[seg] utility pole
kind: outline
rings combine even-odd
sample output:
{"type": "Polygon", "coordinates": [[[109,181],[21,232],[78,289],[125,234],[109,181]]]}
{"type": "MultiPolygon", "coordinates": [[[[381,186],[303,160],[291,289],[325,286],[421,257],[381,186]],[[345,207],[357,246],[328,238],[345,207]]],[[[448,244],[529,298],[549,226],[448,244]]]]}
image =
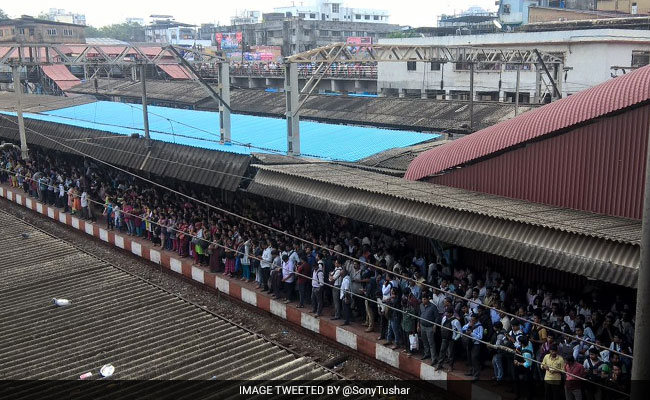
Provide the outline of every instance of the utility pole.
{"type": "Polygon", "coordinates": [[[142,102],[143,118],[145,137],[147,141],[147,147],[151,147],[151,142],[149,128],[148,112],[147,105],[146,82],[146,64],[143,63],[139,65],[140,71],[140,77],[142,89],[142,102]]]}
{"type": "Polygon", "coordinates": [[[286,104],[287,134],[287,145],[288,155],[295,156],[300,155],[300,142],[299,119],[299,102],[300,90],[298,80],[298,64],[289,62],[285,62],[285,82],[286,104]]]}
{"type": "Polygon", "coordinates": [[[21,156],[24,160],[28,160],[29,158],[24,122],[22,110],[22,87],[20,79],[20,65],[14,64],[12,67],[14,90],[16,99],[16,108],[19,131],[20,142],[21,152],[21,156]]]}
{"type": "Polygon", "coordinates": [[[634,359],[632,364],[631,387],[631,400],[646,400],[648,395],[644,382],[650,381],[650,344],[648,338],[650,334],[650,303],[647,298],[650,294],[650,139],[647,146],[645,180],[642,227],[642,235],[640,247],[640,265],[638,273],[634,347],[634,359]]]}
{"type": "Polygon", "coordinates": [[[220,134],[220,143],[225,144],[231,144],[231,114],[230,110],[226,105],[230,104],[230,85],[229,66],[229,62],[224,60],[219,64],[218,85],[219,95],[220,99],[219,104],[220,134]]]}
{"type": "Polygon", "coordinates": [[[521,65],[517,63],[516,80],[516,86],[515,107],[515,116],[517,116],[519,111],[520,81],[520,77],[521,65]]]}
{"type": "Polygon", "coordinates": [[[470,129],[473,130],[474,110],[474,62],[471,62],[470,65],[470,106],[469,104],[470,110],[470,129]]]}

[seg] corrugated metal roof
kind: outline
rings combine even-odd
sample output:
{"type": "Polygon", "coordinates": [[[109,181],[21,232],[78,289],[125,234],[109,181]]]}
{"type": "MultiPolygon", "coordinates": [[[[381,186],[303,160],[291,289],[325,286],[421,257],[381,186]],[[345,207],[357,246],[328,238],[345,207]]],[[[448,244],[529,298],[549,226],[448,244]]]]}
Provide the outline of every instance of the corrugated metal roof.
{"type": "Polygon", "coordinates": [[[517,117],[482,130],[443,146],[427,151],[416,158],[409,167],[405,176],[409,180],[417,180],[490,155],[538,138],[646,101],[650,99],[650,65],[637,70],[566,98],[546,105],[536,110],[525,113],[517,117]]]}
{"type": "Polygon", "coordinates": [[[81,82],[78,78],[71,74],[67,67],[65,65],[57,64],[51,65],[45,65],[41,66],[42,71],[57,84],[62,91],[66,91],[72,87],[75,86],[81,82]]]}
{"type": "Polygon", "coordinates": [[[513,259],[557,269],[624,286],[635,287],[638,273],[640,223],[619,218],[620,227],[614,228],[614,218],[605,217],[480,194],[423,183],[412,182],[357,170],[352,177],[342,171],[343,166],[336,166],[332,169],[309,165],[290,166],[262,166],[247,191],[263,196],[343,216],[421,236],[434,238],[448,243],[513,259]],[[406,188],[384,183],[396,179],[409,183],[406,188]],[[543,212],[552,222],[542,222],[535,216],[543,212]],[[428,201],[423,201],[425,196],[414,188],[429,190],[428,201]],[[476,205],[467,205],[466,198],[473,198],[476,205]],[[624,237],[638,238],[633,244],[624,237]],[[522,216],[512,216],[514,212],[526,213],[522,216]],[[564,225],[574,226],[570,231],[564,225]]]}
{"type": "Polygon", "coordinates": [[[191,74],[179,65],[175,64],[158,64],[158,67],[162,69],[166,73],[173,79],[180,79],[184,80],[187,79],[191,79],[191,74]]]}
{"type": "MultiPolygon", "coordinates": [[[[21,101],[24,112],[40,112],[45,111],[82,104],[93,103],[97,101],[94,96],[82,95],[78,95],[70,97],[30,94],[23,94],[21,101]]],[[[0,92],[0,110],[7,111],[16,111],[16,101],[14,92],[0,92]]]]}
{"type": "MultiPolygon", "coordinates": [[[[180,144],[233,153],[250,155],[251,151],[260,152],[286,152],[286,120],[280,119],[236,114],[232,115],[232,140],[237,144],[227,145],[219,143],[219,114],[215,112],[189,110],[150,106],[149,111],[149,123],[152,139],[163,142],[180,144]],[[253,145],[260,148],[252,148],[241,143],[253,145]]],[[[305,121],[301,125],[301,147],[303,155],[335,160],[354,161],[391,148],[413,145],[437,137],[438,135],[366,127],[339,125],[305,121]]],[[[43,114],[24,114],[25,118],[52,122],[125,135],[129,135],[134,132],[143,133],[143,120],[141,106],[102,101],[89,104],[48,111],[43,114]]]]}
{"type": "Polygon", "coordinates": [[[641,230],[640,221],[618,217],[606,216],[592,213],[530,202],[440,185],[432,184],[383,175],[373,172],[331,163],[280,165],[253,165],[261,170],[300,178],[306,181],[314,181],[326,184],[331,187],[341,187],[384,196],[389,196],[416,203],[428,205],[541,227],[554,229],[571,233],[635,245],[640,244],[641,230]]]}
{"type": "Polygon", "coordinates": [[[421,153],[445,144],[451,141],[449,140],[435,140],[429,142],[401,148],[391,149],[384,151],[358,161],[358,164],[370,167],[385,168],[396,170],[406,171],[411,162],[421,153]]]}
{"type": "MultiPolygon", "coordinates": [[[[301,117],[314,120],[346,122],[411,130],[415,129],[430,131],[440,130],[463,131],[462,125],[470,122],[469,102],[450,100],[387,98],[367,98],[359,97],[312,95],[301,109],[301,117]]],[[[148,97],[153,101],[158,100],[189,104],[198,107],[216,109],[216,104],[196,82],[150,80],[147,84],[148,97]]],[[[233,89],[231,93],[231,107],[238,112],[253,114],[284,116],[286,106],[284,94],[252,89],[233,89]]],[[[141,90],[137,81],[99,79],[97,93],[91,80],[76,86],[72,91],[76,93],[140,98],[141,90]]],[[[474,125],[477,130],[514,117],[514,105],[505,103],[493,102],[474,102],[474,125]]],[[[534,105],[521,105],[521,113],[538,107],[534,105]]]]}
{"type": "MultiPolygon", "coordinates": [[[[251,157],[249,156],[157,141],[152,141],[152,146],[148,149],[143,140],[80,127],[25,118],[27,141],[29,145],[34,145],[76,155],[77,153],[61,145],[64,144],[86,154],[121,167],[130,168],[188,182],[234,191],[240,186],[242,176],[246,173],[251,157]],[[37,131],[40,135],[35,134],[31,130],[37,131]]],[[[0,137],[18,144],[19,138],[15,117],[9,117],[12,121],[0,117],[0,137]]]]}
{"type": "MultiPolygon", "coordinates": [[[[209,312],[139,278],[35,229],[7,213],[0,212],[0,256],[4,261],[0,267],[3,278],[0,284],[3,306],[0,311],[1,328],[0,379],[50,379],[73,380],[91,370],[91,379],[127,380],[164,379],[207,380],[216,375],[220,380],[255,379],[260,381],[277,379],[318,380],[338,380],[339,376],[305,357],[299,356],[253,332],[209,312]],[[115,367],[115,373],[108,379],[97,375],[101,366],[109,362],[115,367]],[[65,298],[72,302],[67,308],[55,307],[51,298],[65,298]],[[27,233],[29,237],[21,240],[22,233],[27,233]]],[[[33,385],[14,385],[10,390],[6,385],[2,393],[11,393],[8,398],[42,397],[33,385]]],[[[206,386],[190,386],[184,388],[182,395],[197,398],[206,398],[206,386]]],[[[169,396],[170,386],[148,388],[147,395],[158,398],[169,396]]],[[[211,397],[227,396],[237,389],[210,385],[211,397]]],[[[126,389],[115,386],[110,397],[121,397],[115,393],[126,389]]]]}

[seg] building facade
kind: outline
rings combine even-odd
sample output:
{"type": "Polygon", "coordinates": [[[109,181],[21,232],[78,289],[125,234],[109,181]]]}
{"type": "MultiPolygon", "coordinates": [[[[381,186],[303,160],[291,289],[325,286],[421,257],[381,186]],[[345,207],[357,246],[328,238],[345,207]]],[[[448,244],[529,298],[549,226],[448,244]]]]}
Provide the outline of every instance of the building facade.
{"type": "MultiPolygon", "coordinates": [[[[637,30],[600,29],[565,31],[504,33],[468,36],[454,36],[383,40],[379,43],[454,46],[467,45],[492,48],[533,49],[553,54],[564,60],[565,72],[561,74],[558,84],[563,97],[602,83],[623,72],[623,68],[638,67],[650,63],[650,32],[637,30]]],[[[457,99],[469,99],[470,70],[466,64],[410,62],[385,62],[378,65],[378,91],[384,95],[446,98],[457,99]]],[[[503,64],[481,66],[479,63],[475,68],[474,79],[475,100],[515,102],[517,69],[515,65],[503,64]]],[[[522,65],[520,73],[519,102],[536,102],[537,72],[534,65],[522,65]]]]}
{"type": "Polygon", "coordinates": [[[650,0],[597,0],[597,9],[601,11],[613,11],[622,13],[633,14],[650,14],[650,0]]]}
{"type": "Polygon", "coordinates": [[[145,27],[145,41],[150,43],[171,44],[185,46],[192,46],[199,45],[207,47],[211,45],[211,40],[201,40],[195,25],[174,21],[171,16],[151,16],[152,22],[145,27]]]}
{"type": "Polygon", "coordinates": [[[85,26],[69,23],[38,19],[28,16],[22,16],[21,18],[4,20],[0,21],[0,43],[5,42],[32,43],[85,43],[85,26]]]}
{"type": "Polygon", "coordinates": [[[239,50],[244,49],[245,51],[252,46],[282,46],[282,55],[286,56],[336,42],[346,41],[347,37],[368,37],[375,41],[385,37],[399,29],[398,25],[379,23],[336,21],[310,20],[297,17],[286,17],[281,13],[264,14],[262,23],[227,26],[205,26],[200,29],[199,37],[204,40],[212,40],[216,45],[216,34],[224,34],[241,32],[242,42],[239,50]]]}
{"type": "Polygon", "coordinates": [[[388,23],[390,14],[386,10],[372,9],[364,9],[345,7],[342,2],[338,1],[318,0],[308,5],[305,5],[273,8],[275,12],[284,14],[285,17],[297,17],[305,20],[318,21],[339,21],[352,22],[375,23],[388,23]]]}

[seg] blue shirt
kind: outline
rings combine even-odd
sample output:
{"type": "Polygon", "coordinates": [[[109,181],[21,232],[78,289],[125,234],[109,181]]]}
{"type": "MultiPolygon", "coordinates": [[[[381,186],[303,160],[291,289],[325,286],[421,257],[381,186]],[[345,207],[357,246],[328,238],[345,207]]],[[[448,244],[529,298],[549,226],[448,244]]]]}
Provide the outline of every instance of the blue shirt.
{"type": "MultiPolygon", "coordinates": [[[[479,321],[473,328],[471,332],[471,336],[475,339],[473,344],[480,344],[480,340],[482,340],[483,336],[484,330],[479,321]]],[[[465,334],[470,329],[469,324],[469,322],[462,327],[462,330],[465,334]]]]}

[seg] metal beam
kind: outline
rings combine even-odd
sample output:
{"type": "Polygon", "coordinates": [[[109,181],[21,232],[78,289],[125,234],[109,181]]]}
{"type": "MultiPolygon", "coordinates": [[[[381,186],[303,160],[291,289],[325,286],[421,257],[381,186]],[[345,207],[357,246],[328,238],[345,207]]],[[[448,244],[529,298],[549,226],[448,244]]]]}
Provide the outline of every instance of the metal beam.
{"type": "Polygon", "coordinates": [[[540,56],[545,63],[557,63],[563,61],[556,56],[548,53],[537,52],[533,49],[526,50],[462,46],[410,45],[379,44],[365,45],[355,45],[344,43],[336,43],[317,48],[287,57],[286,62],[293,63],[332,62],[403,62],[407,61],[442,62],[478,62],[486,64],[504,63],[515,64],[523,64],[536,63],[540,56]]]}
{"type": "MultiPolygon", "coordinates": [[[[555,80],[551,74],[550,73],[547,67],[543,57],[540,52],[536,49],[534,49],[534,51],[538,58],[538,61],[541,65],[543,69],[550,81],[554,91],[553,98],[562,98],[562,95],[559,90],[555,80]]],[[[557,60],[556,64],[560,64],[562,62],[558,61],[557,60]]]]}

